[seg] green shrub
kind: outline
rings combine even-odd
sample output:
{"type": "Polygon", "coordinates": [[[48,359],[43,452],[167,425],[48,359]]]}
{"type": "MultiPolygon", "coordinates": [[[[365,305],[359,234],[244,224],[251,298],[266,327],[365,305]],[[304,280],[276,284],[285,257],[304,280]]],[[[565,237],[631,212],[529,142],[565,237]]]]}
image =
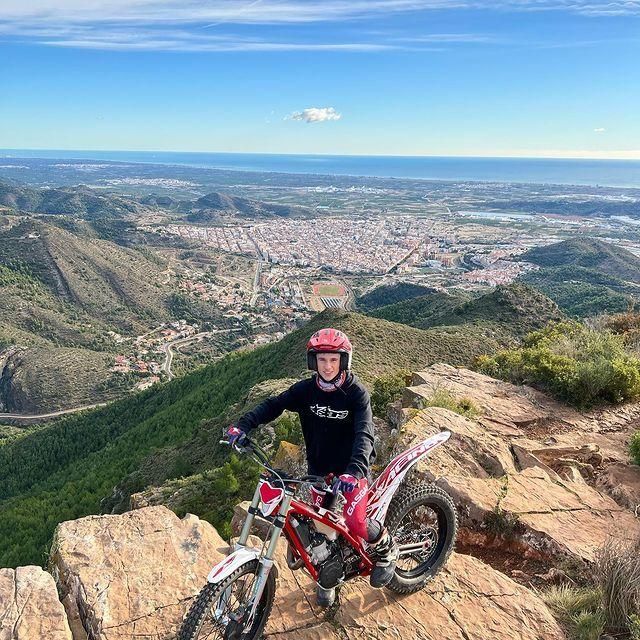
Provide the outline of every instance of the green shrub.
{"type": "Polygon", "coordinates": [[[575,640],[598,640],[603,632],[605,623],[603,614],[600,612],[582,611],[571,618],[570,636],[575,640]]]}
{"type": "Polygon", "coordinates": [[[519,384],[531,384],[541,387],[559,398],[576,406],[583,407],[606,402],[615,403],[640,398],[640,359],[627,351],[622,337],[605,330],[601,331],[590,329],[576,322],[563,322],[550,325],[544,329],[527,335],[521,348],[502,351],[492,357],[482,356],[476,360],[476,368],[486,374],[519,384]]]}
{"type": "Polygon", "coordinates": [[[565,583],[560,585],[554,585],[539,594],[557,619],[567,632],[568,637],[572,640],[597,640],[603,631],[605,622],[602,610],[602,595],[598,589],[591,587],[576,587],[565,583]]]}
{"type": "Polygon", "coordinates": [[[302,443],[302,431],[299,417],[298,415],[287,411],[273,423],[274,429],[275,441],[272,448],[276,449],[282,440],[298,445],[302,443]]]}
{"type": "Polygon", "coordinates": [[[640,640],[640,614],[638,615],[631,615],[629,619],[629,632],[632,640],[640,640]]]}
{"type": "Polygon", "coordinates": [[[388,405],[401,397],[405,387],[409,384],[411,373],[406,370],[402,369],[379,377],[374,380],[371,396],[371,402],[373,414],[379,417],[385,417],[388,405]]]}
{"type": "Polygon", "coordinates": [[[481,413],[479,409],[472,400],[466,397],[458,398],[454,396],[451,392],[446,389],[436,389],[431,397],[427,399],[423,399],[420,403],[420,409],[428,407],[439,407],[447,409],[469,418],[473,418],[477,416],[481,413]]]}
{"type": "Polygon", "coordinates": [[[630,454],[632,459],[636,464],[640,465],[640,430],[632,436],[630,443],[630,454]]]}
{"type": "Polygon", "coordinates": [[[585,587],[575,587],[565,583],[560,585],[554,585],[544,591],[540,595],[546,604],[561,621],[567,621],[578,614],[583,611],[593,612],[598,611],[601,605],[601,594],[597,589],[585,587]]]}
{"type": "Polygon", "coordinates": [[[512,538],[517,532],[521,525],[518,515],[504,510],[496,506],[493,510],[487,513],[484,519],[484,525],[487,531],[497,536],[507,539],[512,538]]]}

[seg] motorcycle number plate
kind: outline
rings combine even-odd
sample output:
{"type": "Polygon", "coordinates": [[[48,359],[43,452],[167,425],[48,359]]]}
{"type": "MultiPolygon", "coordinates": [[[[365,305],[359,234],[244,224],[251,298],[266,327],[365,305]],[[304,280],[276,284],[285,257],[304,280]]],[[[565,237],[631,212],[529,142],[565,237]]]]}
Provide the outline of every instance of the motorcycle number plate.
{"type": "Polygon", "coordinates": [[[284,495],[284,490],[278,487],[274,487],[266,480],[261,480],[259,489],[261,502],[259,508],[260,512],[266,517],[272,514],[278,507],[284,495]]]}

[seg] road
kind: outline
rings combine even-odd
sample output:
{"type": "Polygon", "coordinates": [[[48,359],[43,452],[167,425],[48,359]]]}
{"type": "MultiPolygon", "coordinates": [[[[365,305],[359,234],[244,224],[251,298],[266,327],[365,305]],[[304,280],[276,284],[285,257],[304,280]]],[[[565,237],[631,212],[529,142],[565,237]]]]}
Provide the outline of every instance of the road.
{"type": "Polygon", "coordinates": [[[259,282],[263,261],[261,256],[259,255],[254,278],[252,294],[249,305],[255,306],[257,301],[257,297],[260,292],[259,289],[259,282]]]}
{"type": "MultiPolygon", "coordinates": [[[[4,420],[14,423],[34,423],[85,410],[106,406],[108,403],[103,402],[41,414],[22,414],[0,413],[0,421],[4,420]]],[[[241,330],[238,328],[230,329],[216,330],[208,332],[202,332],[185,338],[181,338],[167,343],[162,347],[165,353],[165,360],[160,369],[167,375],[169,380],[175,377],[171,370],[171,365],[173,357],[173,353],[172,348],[178,346],[191,342],[195,340],[200,340],[207,336],[220,333],[236,332],[241,330]]]]}
{"type": "Polygon", "coordinates": [[[8,420],[12,422],[22,422],[26,423],[42,421],[68,414],[100,407],[105,406],[108,404],[103,402],[79,407],[41,414],[20,414],[0,413],[0,420],[8,420]]]}
{"type": "Polygon", "coordinates": [[[180,346],[194,341],[198,341],[214,332],[202,332],[188,337],[178,339],[165,343],[162,348],[165,354],[165,359],[161,367],[161,371],[166,374],[169,380],[173,379],[175,377],[171,370],[171,366],[173,358],[173,347],[180,346]]]}
{"type": "Polygon", "coordinates": [[[240,331],[240,328],[235,328],[231,329],[224,329],[198,333],[187,337],[174,340],[164,344],[162,348],[165,353],[165,359],[160,368],[162,372],[166,375],[169,380],[173,379],[175,376],[171,371],[171,366],[173,358],[173,348],[195,341],[199,341],[208,336],[223,333],[227,333],[240,331]]]}

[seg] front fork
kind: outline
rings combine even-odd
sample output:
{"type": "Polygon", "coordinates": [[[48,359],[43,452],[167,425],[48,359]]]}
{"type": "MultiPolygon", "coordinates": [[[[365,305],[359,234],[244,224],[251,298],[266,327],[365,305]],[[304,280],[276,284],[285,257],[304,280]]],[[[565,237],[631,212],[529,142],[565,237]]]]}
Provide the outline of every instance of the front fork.
{"type": "MultiPolygon", "coordinates": [[[[282,533],[294,492],[287,488],[278,512],[273,521],[266,551],[260,558],[255,580],[249,600],[250,610],[244,625],[245,629],[250,626],[253,620],[270,572],[274,564],[273,557],[275,553],[278,541],[282,533]]],[[[259,484],[254,494],[248,514],[235,547],[246,545],[251,527],[255,518],[260,500],[259,484]]]]}

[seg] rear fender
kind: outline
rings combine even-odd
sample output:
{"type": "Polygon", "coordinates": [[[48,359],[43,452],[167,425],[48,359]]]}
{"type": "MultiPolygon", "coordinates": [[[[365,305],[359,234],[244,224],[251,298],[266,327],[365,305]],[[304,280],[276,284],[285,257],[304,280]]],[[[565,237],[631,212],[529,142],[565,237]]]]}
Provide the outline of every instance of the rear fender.
{"type": "Polygon", "coordinates": [[[451,432],[443,431],[417,444],[395,457],[371,486],[369,490],[367,513],[368,517],[383,523],[391,500],[410,469],[431,451],[445,442],[450,438],[451,432]]]}
{"type": "Polygon", "coordinates": [[[211,569],[206,581],[211,584],[216,584],[221,582],[242,565],[253,560],[259,560],[260,556],[260,551],[251,547],[240,547],[211,569]]]}

